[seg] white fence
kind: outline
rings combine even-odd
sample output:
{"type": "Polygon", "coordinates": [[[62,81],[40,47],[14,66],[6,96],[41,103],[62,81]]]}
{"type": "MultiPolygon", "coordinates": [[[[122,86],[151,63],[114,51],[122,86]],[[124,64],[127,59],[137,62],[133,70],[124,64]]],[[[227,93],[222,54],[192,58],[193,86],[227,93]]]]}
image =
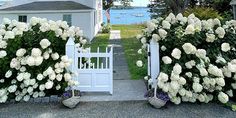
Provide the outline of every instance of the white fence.
{"type": "Polygon", "coordinates": [[[79,51],[78,50],[75,46],[74,40],[71,38],[67,41],[66,48],[66,54],[68,57],[73,59],[73,63],[69,68],[72,72],[76,72],[78,74],[76,78],[75,76],[74,79],[78,81],[80,84],[74,89],[79,89],[80,91],[89,92],[108,92],[113,95],[113,49],[112,47],[106,48],[106,52],[100,52],[98,47],[96,52],[91,52],[91,49],[88,49],[87,52],[79,51]]]}
{"type": "Polygon", "coordinates": [[[151,79],[152,81],[151,85],[153,89],[157,84],[157,78],[160,72],[160,62],[159,49],[159,45],[156,41],[152,40],[151,40],[149,45],[148,46],[148,75],[151,79]]]}

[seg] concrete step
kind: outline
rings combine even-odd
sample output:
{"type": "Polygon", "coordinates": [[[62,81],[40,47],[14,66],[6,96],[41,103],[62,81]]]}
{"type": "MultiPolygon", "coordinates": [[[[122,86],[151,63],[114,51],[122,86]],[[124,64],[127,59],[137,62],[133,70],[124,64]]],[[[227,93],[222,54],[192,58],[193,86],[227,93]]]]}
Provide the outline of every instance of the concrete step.
{"type": "Polygon", "coordinates": [[[82,93],[81,101],[83,102],[94,101],[131,101],[146,100],[146,98],[144,98],[144,95],[147,90],[143,81],[144,80],[114,80],[113,95],[111,95],[108,93],[82,93]]]}

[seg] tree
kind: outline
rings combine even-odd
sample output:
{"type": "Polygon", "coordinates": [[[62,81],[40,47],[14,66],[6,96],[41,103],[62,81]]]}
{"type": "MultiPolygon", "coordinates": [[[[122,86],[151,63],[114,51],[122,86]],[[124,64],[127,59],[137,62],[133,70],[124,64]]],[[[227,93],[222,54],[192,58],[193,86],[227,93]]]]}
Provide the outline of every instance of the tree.
{"type": "Polygon", "coordinates": [[[106,11],[107,23],[110,23],[110,12],[111,6],[112,8],[114,4],[112,3],[115,2],[120,2],[121,3],[123,7],[128,7],[132,4],[129,3],[134,1],[132,0],[103,0],[103,9],[106,11]]]}
{"type": "Polygon", "coordinates": [[[107,23],[110,23],[110,10],[113,5],[113,0],[103,0],[103,9],[106,11],[107,23]]]}
{"type": "Polygon", "coordinates": [[[153,17],[156,17],[160,15],[166,14],[168,12],[173,12],[174,14],[183,13],[187,7],[192,6],[190,7],[194,7],[198,1],[199,0],[151,0],[151,4],[149,5],[151,9],[152,10],[150,10],[153,15],[153,17]]]}
{"type": "Polygon", "coordinates": [[[231,0],[201,0],[200,4],[203,6],[211,7],[218,11],[219,13],[223,13],[227,11],[230,11],[231,7],[230,4],[231,0]]]}
{"type": "MultiPolygon", "coordinates": [[[[133,0],[120,0],[120,4],[121,2],[122,6],[126,8],[126,7],[130,7],[131,6],[131,2],[133,2],[133,0]]],[[[118,0],[118,1],[119,1],[119,0],[118,0]]]]}

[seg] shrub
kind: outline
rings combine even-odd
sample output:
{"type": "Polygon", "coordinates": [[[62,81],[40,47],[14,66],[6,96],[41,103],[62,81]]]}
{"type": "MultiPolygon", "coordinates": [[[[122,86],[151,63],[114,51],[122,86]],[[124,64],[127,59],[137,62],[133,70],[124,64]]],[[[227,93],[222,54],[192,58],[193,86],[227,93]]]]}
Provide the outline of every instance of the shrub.
{"type": "Polygon", "coordinates": [[[143,43],[142,47],[144,51],[151,40],[157,41],[161,47],[160,50],[160,73],[158,78],[158,86],[162,91],[167,92],[172,102],[179,105],[182,102],[200,102],[207,103],[214,100],[218,100],[222,103],[227,103],[236,93],[236,55],[235,51],[236,41],[236,36],[235,32],[236,24],[235,20],[228,21],[222,25],[219,19],[199,20],[193,13],[187,17],[183,17],[183,15],[179,13],[176,17],[173,13],[164,19],[162,18],[152,20],[147,23],[147,28],[143,30],[143,34],[136,37],[143,43]]]}
{"type": "Polygon", "coordinates": [[[206,20],[211,18],[215,19],[213,18],[217,18],[221,20],[222,20],[222,18],[218,12],[219,11],[214,10],[213,8],[207,7],[196,7],[192,8],[188,8],[184,13],[184,16],[189,16],[191,14],[195,14],[195,16],[202,20],[206,20]]]}
{"type": "Polygon", "coordinates": [[[102,33],[110,33],[111,28],[110,24],[104,24],[103,22],[102,27],[102,33]]]}
{"type": "Polygon", "coordinates": [[[0,25],[0,63],[1,67],[0,72],[0,103],[3,103],[10,99],[14,99],[18,101],[22,100],[27,101],[32,97],[36,98],[38,97],[42,97],[46,95],[57,94],[62,93],[66,87],[71,86],[78,83],[72,80],[73,73],[68,71],[66,68],[71,64],[72,60],[65,56],[65,45],[69,37],[74,37],[78,47],[80,47],[87,42],[82,37],[82,31],[77,27],[69,27],[67,23],[63,21],[53,21],[45,19],[37,18],[33,17],[28,24],[5,18],[3,20],[3,24],[0,25]]]}

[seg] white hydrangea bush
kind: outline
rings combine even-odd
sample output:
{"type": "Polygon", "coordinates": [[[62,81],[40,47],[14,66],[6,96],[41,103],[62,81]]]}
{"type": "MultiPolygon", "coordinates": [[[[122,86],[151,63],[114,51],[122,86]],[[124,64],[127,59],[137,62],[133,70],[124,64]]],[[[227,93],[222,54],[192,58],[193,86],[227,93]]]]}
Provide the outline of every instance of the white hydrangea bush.
{"type": "MultiPolygon", "coordinates": [[[[165,18],[154,19],[147,22],[147,27],[143,30],[143,34],[137,36],[137,37],[143,45],[141,50],[147,50],[147,46],[151,40],[158,41],[160,48],[160,59],[161,71],[158,78],[158,88],[167,93],[172,103],[179,104],[182,102],[191,102],[193,103],[198,102],[207,103],[214,100],[224,103],[228,102],[230,98],[233,98],[236,93],[236,48],[235,50],[236,42],[236,36],[235,32],[236,28],[236,21],[232,20],[222,24],[220,20],[218,19],[201,20],[192,14],[185,18],[182,14],[175,15],[171,13],[165,18]]],[[[140,59],[136,65],[140,65],[142,61],[140,59]]]]}
{"type": "Polygon", "coordinates": [[[72,86],[78,84],[78,82],[72,80],[72,78],[75,74],[67,70],[71,63],[72,63],[72,59],[69,59],[65,54],[65,45],[69,37],[75,37],[76,46],[81,48],[86,43],[86,39],[83,39],[83,34],[82,30],[78,27],[71,26],[70,28],[66,21],[54,21],[48,20],[44,18],[40,18],[32,17],[29,23],[25,23],[19,22],[15,20],[10,20],[6,18],[3,19],[3,22],[0,26],[0,66],[1,64],[0,73],[0,103],[3,103],[10,99],[14,99],[17,101],[22,101],[20,100],[28,101],[31,97],[35,98],[53,94],[61,94],[67,86],[72,86]]]}

